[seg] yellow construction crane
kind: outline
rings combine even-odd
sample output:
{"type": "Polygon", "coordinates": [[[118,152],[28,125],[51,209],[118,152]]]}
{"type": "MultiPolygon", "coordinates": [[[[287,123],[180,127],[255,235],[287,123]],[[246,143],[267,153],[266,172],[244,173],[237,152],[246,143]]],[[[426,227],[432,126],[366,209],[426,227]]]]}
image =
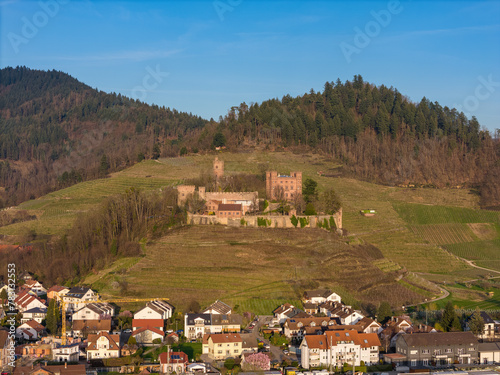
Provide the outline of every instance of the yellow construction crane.
{"type": "MultiPolygon", "coordinates": [[[[167,298],[124,298],[108,299],[104,300],[96,293],[97,300],[92,300],[78,301],[74,303],[79,304],[105,303],[121,303],[138,302],[142,302],[146,301],[148,302],[156,300],[170,300],[167,298]]],[[[66,345],[67,338],[66,333],[66,307],[67,303],[65,302],[63,298],[56,294],[56,299],[60,302],[62,319],[62,328],[61,332],[62,346],[66,345]]]]}

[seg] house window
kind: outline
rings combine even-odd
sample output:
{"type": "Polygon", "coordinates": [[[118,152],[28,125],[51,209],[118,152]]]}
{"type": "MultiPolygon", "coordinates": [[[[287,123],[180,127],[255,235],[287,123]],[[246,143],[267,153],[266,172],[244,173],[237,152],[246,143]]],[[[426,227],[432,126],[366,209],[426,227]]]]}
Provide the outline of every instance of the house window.
{"type": "Polygon", "coordinates": [[[422,352],[422,354],[430,354],[430,350],[428,349],[423,349],[422,352]]]}
{"type": "Polygon", "coordinates": [[[422,365],[425,366],[429,365],[428,364],[428,359],[423,359],[422,361],[422,365]]]}
{"type": "Polygon", "coordinates": [[[447,348],[446,350],[445,348],[445,353],[453,353],[453,350],[451,348],[447,348]]]}
{"type": "Polygon", "coordinates": [[[417,362],[416,360],[411,360],[411,366],[414,367],[416,366],[417,362]]]}

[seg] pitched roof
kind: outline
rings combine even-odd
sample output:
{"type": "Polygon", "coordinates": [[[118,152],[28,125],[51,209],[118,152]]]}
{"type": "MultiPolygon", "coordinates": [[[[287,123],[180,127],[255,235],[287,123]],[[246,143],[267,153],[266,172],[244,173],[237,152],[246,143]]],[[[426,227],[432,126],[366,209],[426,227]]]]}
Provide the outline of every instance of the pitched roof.
{"type": "Polygon", "coordinates": [[[110,311],[114,311],[114,308],[109,303],[103,302],[98,302],[96,303],[90,303],[83,306],[82,308],[75,312],[75,314],[85,309],[91,310],[93,312],[100,315],[106,314],[108,315],[110,311]]]}
{"type": "Polygon", "coordinates": [[[242,205],[240,204],[224,204],[222,203],[218,205],[218,211],[241,211],[242,209],[242,205]]]}
{"type": "Polygon", "coordinates": [[[187,364],[189,361],[187,354],[183,352],[164,352],[160,354],[159,358],[160,360],[160,364],[168,364],[166,363],[174,364],[183,363],[187,364]]]}
{"type": "Polygon", "coordinates": [[[372,319],[367,317],[364,317],[355,324],[357,325],[362,326],[363,330],[367,328],[371,325],[375,325],[379,327],[381,327],[381,324],[372,319]]]}
{"type": "Polygon", "coordinates": [[[327,343],[326,336],[324,335],[306,335],[305,338],[307,345],[308,349],[327,349],[327,343]]]}
{"type": "Polygon", "coordinates": [[[327,289],[316,289],[318,290],[305,291],[304,296],[306,299],[310,299],[314,297],[319,297],[326,298],[332,294],[331,290],[327,289]]]}
{"type": "Polygon", "coordinates": [[[218,334],[209,334],[209,336],[215,344],[216,343],[225,343],[238,342],[242,342],[242,339],[239,333],[220,333],[218,334]]]}
{"type": "Polygon", "coordinates": [[[70,289],[66,287],[57,285],[55,285],[53,286],[47,290],[47,293],[54,292],[58,293],[66,289],[69,291],[70,289]]]}
{"type": "Polygon", "coordinates": [[[210,318],[212,318],[211,314],[203,314],[187,313],[186,316],[187,324],[190,325],[194,325],[196,319],[203,319],[205,325],[211,325],[212,319],[210,318]]]}
{"type": "Polygon", "coordinates": [[[283,313],[288,310],[294,308],[294,306],[288,303],[285,303],[277,308],[272,312],[275,314],[279,314],[283,313]]]}
{"type": "Polygon", "coordinates": [[[47,308],[46,308],[34,307],[36,308],[32,308],[23,312],[23,317],[24,315],[25,314],[46,314],[47,312],[47,308]]]}
{"type": "Polygon", "coordinates": [[[86,328],[87,329],[93,331],[93,330],[102,331],[110,331],[111,329],[111,319],[104,319],[100,320],[74,320],[73,322],[72,329],[78,331],[80,331],[86,328]]]}
{"type": "Polygon", "coordinates": [[[444,345],[454,345],[461,344],[463,345],[476,344],[479,342],[471,332],[447,332],[445,333],[421,333],[409,334],[401,335],[399,339],[404,340],[409,347],[433,346],[444,345]]]}
{"type": "Polygon", "coordinates": [[[109,342],[109,346],[108,350],[119,350],[120,348],[119,346],[120,338],[118,334],[114,334],[112,335],[107,332],[101,332],[98,334],[92,334],[88,335],[88,340],[87,351],[90,350],[97,350],[97,340],[102,337],[106,337],[107,338],[109,342]]]}
{"type": "Polygon", "coordinates": [[[33,295],[28,293],[29,292],[21,292],[17,297],[14,302],[19,307],[25,308],[31,304],[37,301],[38,301],[39,304],[45,305],[44,301],[33,295]]]}
{"type": "Polygon", "coordinates": [[[219,314],[228,314],[230,313],[232,309],[230,306],[219,300],[216,300],[216,301],[206,308],[204,311],[208,311],[213,310],[217,312],[219,314]]]}
{"type": "Polygon", "coordinates": [[[81,299],[90,289],[91,288],[80,286],[76,286],[72,288],[71,288],[67,294],[65,295],[69,297],[81,299]]]}
{"type": "Polygon", "coordinates": [[[40,332],[44,330],[46,328],[35,320],[31,320],[23,324],[27,324],[30,327],[34,329],[36,332],[40,332]]]}
{"type": "Polygon", "coordinates": [[[223,315],[217,314],[211,314],[211,324],[214,325],[241,325],[243,320],[242,316],[238,314],[223,315]]]}
{"type": "Polygon", "coordinates": [[[156,328],[162,330],[164,326],[164,320],[162,319],[133,319],[132,323],[132,327],[135,328],[156,328]]]}

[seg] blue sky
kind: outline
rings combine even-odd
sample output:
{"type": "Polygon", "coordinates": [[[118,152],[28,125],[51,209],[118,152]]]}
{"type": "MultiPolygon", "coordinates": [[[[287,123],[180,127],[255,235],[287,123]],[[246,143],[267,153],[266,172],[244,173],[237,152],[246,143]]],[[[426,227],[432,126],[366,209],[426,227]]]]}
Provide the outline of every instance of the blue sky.
{"type": "Polygon", "coordinates": [[[83,82],[106,92],[117,92],[152,103],[215,119],[226,114],[229,108],[244,101],[248,104],[286,95],[302,95],[311,89],[322,90],[325,81],[350,80],[356,74],[377,85],[393,86],[416,103],[424,96],[443,105],[457,107],[470,116],[475,115],[483,126],[492,131],[500,126],[500,1],[394,1],[318,1],[228,0],[191,1],[187,0],[138,1],[42,0],[38,1],[0,0],[0,67],[22,65],[37,69],[54,69],[66,72],[83,82]]]}

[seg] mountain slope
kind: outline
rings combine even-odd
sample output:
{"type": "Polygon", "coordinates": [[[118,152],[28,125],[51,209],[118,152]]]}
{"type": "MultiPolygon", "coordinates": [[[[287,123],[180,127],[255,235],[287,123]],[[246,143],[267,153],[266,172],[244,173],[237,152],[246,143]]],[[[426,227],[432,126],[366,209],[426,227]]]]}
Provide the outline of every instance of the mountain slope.
{"type": "Polygon", "coordinates": [[[108,172],[133,164],[144,155],[161,154],[178,155],[178,139],[205,126],[207,122],[199,117],[156,106],[151,106],[113,93],[109,94],[93,89],[62,72],[33,70],[23,67],[1,69],[0,74],[0,158],[10,162],[0,163],[0,185],[5,188],[4,205],[14,204],[34,196],[39,196],[47,192],[79,181],[102,177],[108,172]]]}

